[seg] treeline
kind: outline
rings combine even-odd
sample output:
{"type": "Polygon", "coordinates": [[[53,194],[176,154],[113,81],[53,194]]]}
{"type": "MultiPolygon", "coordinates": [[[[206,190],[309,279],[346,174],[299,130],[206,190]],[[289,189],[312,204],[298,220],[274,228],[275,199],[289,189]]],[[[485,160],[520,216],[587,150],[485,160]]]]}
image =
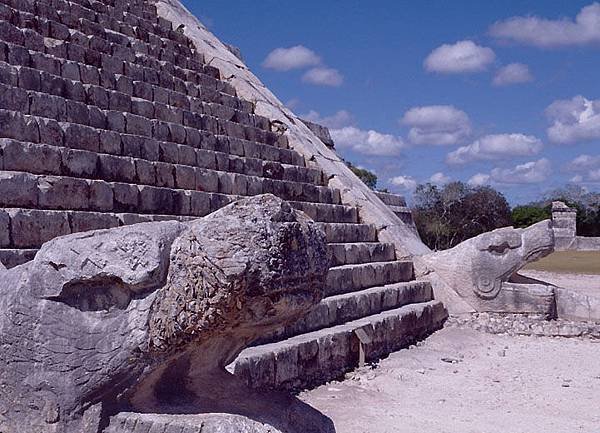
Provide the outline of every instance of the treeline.
{"type": "Polygon", "coordinates": [[[553,191],[545,196],[544,199],[511,209],[504,196],[489,186],[472,187],[460,182],[453,182],[441,187],[430,184],[419,185],[414,196],[413,216],[420,235],[425,244],[435,250],[451,248],[465,240],[494,229],[507,226],[526,227],[551,217],[552,201],[562,201],[578,210],[577,219],[577,231],[579,236],[600,236],[600,193],[593,193],[575,185],[553,191]]]}
{"type": "MultiPolygon", "coordinates": [[[[577,231],[580,236],[600,236],[600,193],[592,193],[581,187],[573,185],[547,193],[542,200],[511,208],[503,195],[489,186],[472,187],[462,182],[452,182],[442,186],[429,183],[418,185],[414,195],[413,217],[419,233],[424,243],[434,250],[441,250],[451,248],[467,239],[500,227],[512,226],[523,228],[551,217],[552,201],[563,201],[569,206],[577,209],[577,231]]],[[[346,161],[349,168],[371,189],[377,190],[377,176],[371,171],[357,167],[346,161]]]]}
{"type": "Polygon", "coordinates": [[[590,192],[583,188],[575,185],[571,185],[567,187],[553,191],[545,196],[542,200],[525,205],[515,207],[512,212],[513,219],[515,227],[526,227],[544,219],[551,218],[551,209],[553,201],[561,201],[565,203],[570,207],[577,209],[577,233],[581,236],[588,236],[593,237],[600,236],[600,193],[590,192]]]}

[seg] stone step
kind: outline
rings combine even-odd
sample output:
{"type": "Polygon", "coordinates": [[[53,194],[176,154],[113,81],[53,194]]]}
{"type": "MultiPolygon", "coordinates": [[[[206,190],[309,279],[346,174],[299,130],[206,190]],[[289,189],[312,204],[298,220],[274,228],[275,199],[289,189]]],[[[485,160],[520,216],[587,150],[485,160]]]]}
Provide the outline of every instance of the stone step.
{"type": "Polygon", "coordinates": [[[27,262],[33,260],[38,250],[36,249],[0,249],[0,262],[8,269],[9,269],[27,262]]]}
{"type": "MultiPolygon", "coordinates": [[[[195,216],[160,213],[160,208],[173,206],[172,197],[167,193],[171,190],[157,189],[156,194],[153,198],[150,191],[140,193],[143,207],[138,208],[137,212],[130,212],[110,211],[105,208],[115,207],[109,203],[104,203],[105,209],[97,211],[51,210],[12,207],[0,208],[0,249],[5,249],[4,258],[11,256],[10,262],[23,262],[19,258],[22,253],[27,257],[29,252],[20,250],[31,250],[39,248],[42,244],[58,236],[92,230],[110,228],[144,222],[172,220],[188,221],[200,217],[195,216]]],[[[203,193],[194,193],[194,197],[205,200],[204,215],[213,212],[236,198],[232,196],[225,196],[218,194],[209,194],[205,198],[203,193]]],[[[98,193],[99,199],[107,192],[99,189],[98,193]]],[[[6,185],[0,178],[0,189],[6,185]]],[[[320,225],[329,223],[316,223],[320,225]]]]}
{"type": "Polygon", "coordinates": [[[283,135],[267,140],[253,132],[253,126],[236,123],[235,112],[224,119],[225,106],[215,112],[214,104],[194,104],[181,108],[164,101],[157,94],[143,95],[148,101],[137,96],[135,89],[122,91],[105,89],[101,86],[86,84],[31,68],[10,65],[1,61],[0,55],[0,80],[1,108],[44,117],[61,122],[68,122],[133,135],[137,135],[162,141],[171,141],[180,144],[199,142],[204,134],[227,136],[230,141],[234,139],[249,141],[284,149],[288,148],[287,139],[283,135]]]}
{"type": "Polygon", "coordinates": [[[321,223],[320,225],[326,235],[328,243],[347,243],[370,242],[377,242],[377,231],[374,225],[366,224],[357,224],[335,223],[321,223]]]}
{"type": "MultiPolygon", "coordinates": [[[[219,209],[223,201],[221,196],[230,197],[225,204],[240,197],[271,193],[285,200],[330,204],[335,198],[332,190],[310,188],[310,185],[256,178],[250,178],[252,189],[246,176],[222,172],[212,178],[208,178],[210,173],[193,171],[186,184],[158,184],[151,185],[140,183],[136,177],[128,182],[113,182],[120,177],[102,176],[109,180],[64,176],[49,176],[0,170],[0,193],[0,207],[10,207],[107,211],[153,213],[192,216],[205,216],[210,209],[219,209]],[[170,196],[153,202],[157,194],[170,196]],[[208,206],[212,200],[216,200],[216,205],[208,206]]],[[[323,209],[319,208],[321,212],[314,212],[318,219],[322,214],[325,222],[331,220],[334,213],[354,217],[349,207],[323,209]]],[[[305,209],[310,209],[310,205],[306,205],[305,209]]]]}
{"type": "MultiPolygon", "coordinates": [[[[283,147],[288,147],[286,138],[271,132],[271,125],[268,119],[248,112],[247,104],[226,92],[221,94],[219,83],[224,86],[228,84],[202,74],[203,79],[198,79],[198,72],[191,70],[184,70],[179,73],[184,79],[171,76],[164,62],[142,62],[144,54],[131,51],[131,59],[119,59],[109,53],[101,53],[71,42],[64,43],[68,47],[62,52],[54,52],[50,55],[44,52],[48,37],[45,41],[41,35],[37,35],[40,39],[39,46],[27,47],[39,50],[33,55],[25,51],[26,39],[13,37],[8,41],[7,60],[14,65],[26,68],[27,77],[33,78],[34,74],[41,74],[36,66],[42,62],[41,58],[56,65],[50,70],[55,76],[42,76],[42,82],[57,81],[69,79],[88,85],[93,92],[96,101],[105,100],[106,106],[119,103],[118,111],[131,111],[133,96],[147,103],[142,105],[136,98],[135,108],[147,110],[149,101],[171,106],[171,110],[182,114],[184,110],[207,114],[228,122],[238,123],[249,129],[245,134],[262,137],[259,141],[269,144],[277,144],[283,147]],[[113,75],[100,74],[88,68],[92,67],[107,69],[107,61],[111,64],[110,71],[113,75]],[[69,58],[69,48],[73,51],[75,47],[83,53],[79,57],[69,58]],[[147,70],[146,74],[132,66],[139,66],[141,62],[147,70]],[[152,78],[147,76],[156,74],[156,70],[161,70],[161,74],[152,78]],[[170,81],[165,82],[166,77],[170,77],[170,81]],[[28,70],[31,65],[35,70],[28,70]],[[98,98],[103,95],[103,100],[98,98]]],[[[4,33],[10,35],[18,33],[19,28],[6,23],[12,29],[5,29],[4,33]]],[[[172,115],[166,110],[161,108],[160,113],[172,115]]],[[[175,66],[171,65],[174,72],[175,66]]]]}
{"type": "MultiPolygon", "coordinates": [[[[52,145],[24,142],[12,139],[0,138],[0,170],[46,175],[64,176],[141,184],[171,188],[190,189],[227,194],[254,195],[264,192],[274,192],[281,191],[281,194],[291,194],[287,198],[302,201],[302,196],[324,199],[325,202],[337,199],[337,194],[328,194],[318,182],[310,183],[322,179],[313,172],[303,168],[272,162],[237,157],[207,150],[192,150],[192,154],[168,156],[164,154],[165,147],[158,148],[155,155],[148,155],[146,150],[141,150],[142,157],[122,156],[52,145]],[[151,160],[157,156],[159,161],[151,160]],[[172,162],[179,160],[184,164],[172,162]],[[289,183],[296,184],[293,188],[289,183]]],[[[0,126],[0,136],[4,133],[0,126]]],[[[175,146],[174,153],[179,150],[175,146]]]]}
{"type": "MultiPolygon", "coordinates": [[[[68,48],[74,45],[124,60],[133,60],[135,56],[148,56],[165,67],[167,75],[174,68],[192,68],[203,75],[217,81],[221,89],[234,96],[236,90],[229,84],[219,80],[220,74],[218,69],[206,64],[203,55],[195,50],[193,43],[180,33],[169,31],[185,40],[185,46],[177,43],[173,43],[165,38],[153,34],[152,29],[147,26],[143,29],[137,21],[134,28],[130,23],[120,22],[113,17],[105,19],[103,14],[90,11],[95,22],[84,17],[82,21],[71,19],[69,11],[59,7],[70,3],[60,2],[58,10],[56,1],[51,5],[41,0],[36,0],[37,8],[32,12],[26,11],[26,2],[18,0],[0,0],[6,5],[0,11],[0,16],[8,23],[13,24],[12,28],[6,26],[2,33],[9,36],[5,38],[9,42],[24,45],[29,49],[47,50],[55,54],[68,53],[69,57],[73,56],[72,51],[81,51],[68,48]],[[45,48],[43,38],[56,41],[45,48]],[[23,27],[20,34],[14,31],[16,27],[23,27]],[[57,46],[66,45],[64,50],[56,49],[57,46]]],[[[131,13],[126,18],[132,18],[131,13]]]]}
{"type": "Polygon", "coordinates": [[[277,331],[270,335],[266,336],[253,345],[259,345],[278,341],[298,335],[338,325],[388,310],[395,309],[410,304],[433,301],[433,292],[430,283],[424,282],[410,281],[369,288],[359,291],[325,298],[309,313],[299,321],[277,331]]]}
{"type": "Polygon", "coordinates": [[[337,326],[299,335],[279,342],[248,348],[227,368],[243,379],[253,388],[288,389],[295,390],[314,386],[337,378],[358,365],[359,359],[359,342],[356,332],[361,330],[370,340],[363,345],[366,361],[374,361],[395,351],[405,348],[441,328],[447,317],[447,311],[440,301],[430,301],[425,303],[412,304],[379,313],[337,326]]]}
{"type": "Polygon", "coordinates": [[[338,266],[350,264],[364,263],[372,261],[377,262],[391,261],[395,260],[395,246],[389,243],[369,242],[360,242],[356,243],[332,243],[328,245],[331,252],[332,258],[331,266],[338,266]]]}
{"type": "Polygon", "coordinates": [[[402,282],[406,282],[414,279],[413,261],[389,261],[387,262],[376,262],[346,265],[330,268],[327,277],[325,292],[325,296],[330,296],[353,292],[371,287],[380,286],[393,283],[402,282]]]}
{"type": "Polygon", "coordinates": [[[358,224],[358,209],[353,206],[328,204],[304,202],[289,201],[294,208],[302,211],[308,215],[312,219],[316,222],[339,223],[358,224]]]}

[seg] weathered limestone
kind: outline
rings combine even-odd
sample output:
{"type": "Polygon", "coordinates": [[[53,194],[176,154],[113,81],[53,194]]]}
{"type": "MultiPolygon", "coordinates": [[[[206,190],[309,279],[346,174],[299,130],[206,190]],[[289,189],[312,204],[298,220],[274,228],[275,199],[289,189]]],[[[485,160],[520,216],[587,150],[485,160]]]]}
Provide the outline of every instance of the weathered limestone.
{"type": "Polygon", "coordinates": [[[444,300],[452,314],[473,311],[531,312],[554,315],[554,292],[548,285],[526,285],[510,282],[513,275],[526,264],[551,253],[554,248],[554,238],[550,220],[545,220],[526,229],[501,228],[468,240],[451,249],[422,256],[415,260],[416,277],[431,281],[437,298],[444,300]]]}
{"type": "Polygon", "coordinates": [[[577,210],[569,207],[563,202],[557,201],[552,203],[552,216],[553,226],[556,242],[556,251],[574,250],[579,251],[600,251],[600,237],[589,237],[577,236],[576,217],[577,219],[577,210]]]}
{"type": "Polygon", "coordinates": [[[0,306],[4,313],[0,319],[0,357],[3,367],[0,376],[3,386],[0,396],[0,430],[9,433],[33,430],[43,432],[95,432],[106,425],[109,416],[128,407],[140,412],[193,410],[194,404],[218,388],[219,377],[228,378],[222,367],[233,360],[242,349],[264,333],[291,322],[304,314],[321,299],[328,262],[324,235],[308,218],[274,196],[267,195],[236,202],[205,218],[187,223],[170,222],[142,224],[61,237],[45,244],[33,261],[4,273],[0,289],[0,306]]]}

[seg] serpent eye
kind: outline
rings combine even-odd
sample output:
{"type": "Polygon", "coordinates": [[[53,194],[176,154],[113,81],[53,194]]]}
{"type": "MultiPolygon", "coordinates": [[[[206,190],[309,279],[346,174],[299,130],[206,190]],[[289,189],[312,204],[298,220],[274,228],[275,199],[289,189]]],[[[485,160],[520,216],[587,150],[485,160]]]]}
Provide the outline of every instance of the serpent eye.
{"type": "Polygon", "coordinates": [[[487,247],[488,252],[493,253],[491,254],[501,255],[505,253],[509,248],[510,250],[510,246],[508,242],[503,242],[503,243],[495,245],[491,245],[487,247]]]}

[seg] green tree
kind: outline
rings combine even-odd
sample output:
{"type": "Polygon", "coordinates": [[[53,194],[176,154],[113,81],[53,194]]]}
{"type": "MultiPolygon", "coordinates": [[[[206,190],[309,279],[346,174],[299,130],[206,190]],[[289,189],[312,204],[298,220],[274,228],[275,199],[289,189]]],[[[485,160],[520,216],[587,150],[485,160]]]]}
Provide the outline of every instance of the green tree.
{"type": "Polygon", "coordinates": [[[354,166],[351,162],[345,161],[347,165],[354,174],[366,185],[371,189],[375,190],[377,186],[378,178],[376,174],[366,169],[364,169],[354,166]]]}
{"type": "Polygon", "coordinates": [[[415,203],[413,213],[416,226],[424,243],[433,249],[438,250],[450,248],[465,240],[496,228],[512,225],[512,219],[509,206],[503,195],[490,187],[471,187],[461,182],[452,182],[441,188],[430,183],[418,185],[415,194],[415,203]]]}
{"type": "Polygon", "coordinates": [[[542,208],[532,205],[524,205],[513,208],[512,212],[512,217],[515,227],[523,228],[528,227],[538,222],[551,218],[551,212],[548,206],[542,208]]]}

